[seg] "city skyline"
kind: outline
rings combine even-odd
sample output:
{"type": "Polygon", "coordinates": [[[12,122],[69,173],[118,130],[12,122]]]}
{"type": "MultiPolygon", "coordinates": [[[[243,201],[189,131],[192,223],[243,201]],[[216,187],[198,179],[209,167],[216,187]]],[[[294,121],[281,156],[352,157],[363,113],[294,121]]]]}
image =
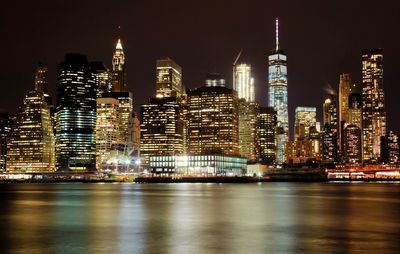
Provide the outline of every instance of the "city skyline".
{"type": "MultiPolygon", "coordinates": [[[[14,22],[6,21],[1,24],[9,33],[1,43],[6,52],[7,63],[3,63],[0,81],[4,87],[11,84],[13,88],[8,98],[4,98],[0,104],[0,108],[11,113],[15,112],[33,77],[33,71],[38,61],[42,61],[49,69],[49,89],[54,98],[55,88],[55,65],[62,60],[65,53],[78,52],[87,55],[90,60],[102,61],[111,69],[110,55],[117,39],[121,37],[127,60],[127,87],[134,92],[136,111],[154,92],[154,60],[168,55],[183,67],[183,83],[187,89],[202,86],[206,73],[216,71],[225,74],[228,87],[232,87],[231,72],[231,65],[238,51],[243,48],[243,59],[253,67],[257,99],[263,107],[267,105],[267,55],[274,47],[274,17],[280,17],[282,46],[290,57],[288,62],[289,74],[289,121],[293,129],[295,107],[303,105],[317,106],[318,120],[321,121],[322,102],[327,82],[336,88],[339,82],[339,73],[349,73],[356,84],[361,85],[361,49],[383,47],[385,57],[384,64],[385,71],[384,82],[389,129],[400,130],[400,124],[396,119],[395,110],[399,105],[396,99],[396,61],[399,57],[396,47],[396,34],[391,25],[398,20],[393,11],[398,4],[384,3],[373,8],[368,7],[368,3],[348,3],[342,6],[340,2],[323,4],[312,1],[300,5],[296,3],[289,5],[284,1],[277,3],[267,3],[253,2],[246,5],[247,9],[256,12],[247,20],[239,22],[233,18],[239,11],[239,5],[234,1],[229,8],[223,3],[217,3],[208,9],[204,7],[174,2],[169,6],[161,6],[167,11],[172,11],[177,5],[183,8],[175,18],[166,21],[167,26],[157,27],[156,22],[150,20],[155,15],[159,15],[156,20],[166,16],[159,10],[145,18],[139,12],[151,8],[147,3],[128,4],[112,7],[121,10],[121,16],[115,16],[110,19],[102,20],[100,14],[107,13],[104,2],[100,1],[95,5],[92,16],[99,23],[94,26],[93,22],[84,22],[88,19],[83,13],[88,7],[86,2],[76,11],[77,19],[83,22],[80,28],[75,21],[68,24],[61,18],[67,18],[66,11],[56,8],[49,3],[40,3],[31,7],[32,12],[42,16],[38,19],[33,19],[33,14],[21,11],[20,19],[14,22]],[[199,25],[195,18],[202,14],[203,10],[210,18],[199,25]],[[227,17],[232,19],[232,24],[228,26],[221,23],[227,17]],[[272,8],[261,15],[261,10],[269,4],[272,8]],[[60,22],[55,25],[47,21],[55,18],[60,22]],[[169,39],[159,43],[155,43],[159,37],[169,39]],[[307,94],[310,89],[315,91],[314,97],[307,94]],[[180,24],[179,19],[188,20],[187,24],[180,24]],[[236,25],[240,30],[228,29],[236,25]],[[104,28],[90,30],[90,26],[104,28]],[[180,40],[175,38],[176,34],[181,34],[180,40]],[[132,10],[132,15],[127,15],[128,10],[132,10]],[[318,17],[319,22],[311,22],[318,17]],[[45,4],[50,8],[41,8],[45,4]],[[29,29],[36,25],[37,29],[29,29]],[[30,17],[33,21],[27,22],[30,17]]],[[[18,10],[17,6],[10,3],[5,18],[18,10]]],[[[74,5],[66,4],[65,9],[70,10],[74,5]]]]}

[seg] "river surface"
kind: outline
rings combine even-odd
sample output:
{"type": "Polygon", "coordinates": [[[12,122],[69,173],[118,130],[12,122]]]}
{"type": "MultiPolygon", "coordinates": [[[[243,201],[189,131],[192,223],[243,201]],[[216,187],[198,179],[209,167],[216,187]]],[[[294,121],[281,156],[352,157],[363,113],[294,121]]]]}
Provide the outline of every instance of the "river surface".
{"type": "Polygon", "coordinates": [[[276,183],[242,184],[180,184],[0,184],[0,253],[186,253],[369,253],[400,253],[400,184],[366,183],[276,183]]]}

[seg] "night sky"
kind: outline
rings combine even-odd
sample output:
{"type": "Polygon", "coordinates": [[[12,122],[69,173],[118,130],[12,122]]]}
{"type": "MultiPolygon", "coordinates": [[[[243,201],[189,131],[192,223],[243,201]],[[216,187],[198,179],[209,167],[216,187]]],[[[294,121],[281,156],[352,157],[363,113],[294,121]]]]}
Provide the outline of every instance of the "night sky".
{"type": "Polygon", "coordinates": [[[76,52],[87,55],[90,61],[102,61],[109,67],[117,38],[121,37],[126,55],[128,88],[134,92],[136,109],[155,93],[155,59],[168,56],[182,66],[185,86],[189,89],[203,85],[206,72],[219,72],[225,75],[229,87],[232,79],[232,63],[239,50],[243,48],[243,60],[252,65],[258,101],[263,105],[267,105],[267,55],[274,47],[274,18],[280,17],[281,47],[288,56],[288,83],[290,119],[292,126],[295,106],[317,106],[320,121],[325,89],[330,85],[337,90],[340,73],[350,73],[354,82],[360,85],[361,77],[361,49],[382,47],[384,51],[384,86],[389,129],[400,131],[399,110],[400,106],[399,89],[400,29],[400,1],[347,0],[275,1],[264,0],[256,1],[220,1],[215,0],[193,1],[184,0],[174,1],[112,1],[108,0],[86,1],[65,1],[43,0],[39,1],[7,1],[2,4],[0,22],[2,58],[0,72],[0,84],[2,88],[0,107],[2,111],[15,112],[27,91],[33,88],[34,70],[39,60],[50,69],[49,88],[51,94],[55,94],[57,64],[62,61],[65,53],[76,52]]]}

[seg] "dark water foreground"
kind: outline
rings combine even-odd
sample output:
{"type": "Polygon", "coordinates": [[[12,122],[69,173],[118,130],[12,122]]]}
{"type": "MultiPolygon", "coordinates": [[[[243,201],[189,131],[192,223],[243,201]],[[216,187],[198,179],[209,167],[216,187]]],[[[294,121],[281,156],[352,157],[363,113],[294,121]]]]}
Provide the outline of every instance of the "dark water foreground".
{"type": "Polygon", "coordinates": [[[327,183],[268,183],[234,184],[69,184],[0,184],[0,253],[400,253],[400,184],[361,183],[351,184],[327,183]]]}

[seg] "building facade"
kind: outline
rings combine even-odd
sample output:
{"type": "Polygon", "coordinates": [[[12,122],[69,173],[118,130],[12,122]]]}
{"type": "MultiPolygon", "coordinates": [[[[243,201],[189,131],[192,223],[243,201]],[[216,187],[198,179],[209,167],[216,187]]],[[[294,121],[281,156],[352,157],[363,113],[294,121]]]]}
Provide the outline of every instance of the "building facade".
{"type": "Polygon", "coordinates": [[[271,107],[261,107],[259,117],[259,131],[260,153],[260,159],[262,163],[267,165],[271,165],[275,164],[276,160],[275,130],[277,122],[276,115],[276,111],[271,107]]]}
{"type": "Polygon", "coordinates": [[[0,171],[2,171],[6,170],[7,154],[7,143],[9,135],[11,128],[11,115],[7,113],[3,112],[0,112],[0,171]]]}
{"type": "Polygon", "coordinates": [[[220,74],[212,74],[207,77],[205,86],[187,91],[188,99],[188,151],[190,155],[216,155],[239,156],[239,151],[238,108],[238,101],[237,92],[229,88],[225,87],[225,80],[220,74]]]}
{"type": "Polygon", "coordinates": [[[156,62],[156,98],[171,97],[178,98],[182,95],[184,91],[182,83],[182,68],[171,59],[167,57],[167,58],[158,59],[156,62]]]}
{"type": "Polygon", "coordinates": [[[255,100],[255,96],[254,79],[251,74],[251,66],[247,64],[243,63],[241,63],[237,65],[235,63],[234,68],[234,80],[233,89],[237,91],[238,93],[238,97],[239,99],[243,99],[247,102],[254,102],[255,100]]]}
{"type": "Polygon", "coordinates": [[[287,61],[287,57],[284,53],[280,48],[279,42],[278,25],[278,19],[276,19],[276,45],[275,49],[268,57],[268,75],[269,97],[269,101],[268,106],[273,107],[277,114],[277,126],[279,129],[276,133],[276,162],[281,165],[285,160],[285,147],[286,143],[289,139],[289,128],[288,105],[287,61]]]}
{"type": "Polygon", "coordinates": [[[117,146],[121,143],[119,132],[119,102],[117,99],[108,97],[109,98],[97,98],[97,108],[96,131],[96,169],[103,169],[107,168],[109,164],[114,163],[112,155],[117,146]]]}
{"type": "Polygon", "coordinates": [[[260,159],[259,129],[259,104],[256,102],[248,102],[244,99],[239,99],[238,108],[239,134],[239,145],[240,155],[245,158],[250,162],[256,162],[260,159]]]}
{"type": "Polygon", "coordinates": [[[118,39],[115,50],[113,54],[112,61],[112,69],[111,73],[112,77],[112,92],[125,92],[126,90],[126,67],[125,56],[121,41],[122,40],[118,39]]]}
{"type": "Polygon", "coordinates": [[[383,54],[381,49],[371,49],[362,51],[362,115],[363,149],[363,161],[367,162],[372,161],[372,162],[380,160],[380,153],[381,147],[380,143],[381,137],[386,134],[386,117],[383,82],[383,54]]]}
{"type": "Polygon", "coordinates": [[[67,54],[64,61],[58,65],[57,72],[57,94],[56,117],[56,148],[57,170],[62,171],[87,171],[96,169],[96,86],[95,76],[87,60],[86,56],[78,54],[67,54]]]}
{"type": "Polygon", "coordinates": [[[295,130],[294,134],[295,140],[301,140],[308,139],[309,137],[310,131],[310,127],[315,126],[316,126],[316,108],[314,107],[296,107],[295,112],[295,130]]]}
{"type": "Polygon", "coordinates": [[[38,172],[49,172],[55,170],[55,154],[53,126],[49,107],[46,101],[45,91],[47,82],[47,68],[40,65],[36,70],[35,81],[35,90],[28,92],[23,101],[23,103],[18,112],[12,119],[10,132],[7,144],[7,171],[38,172]]]}
{"type": "Polygon", "coordinates": [[[142,159],[142,163],[143,167],[149,167],[149,158],[153,155],[166,156],[183,155],[184,145],[183,121],[179,104],[176,98],[168,97],[164,98],[151,98],[148,104],[141,105],[141,118],[142,120],[140,128],[140,151],[142,159]]]}
{"type": "Polygon", "coordinates": [[[362,160],[362,146],[361,131],[360,127],[354,124],[350,124],[345,127],[343,134],[344,132],[344,139],[343,137],[344,142],[343,147],[344,147],[343,154],[344,161],[348,163],[360,163],[362,160]]]}

